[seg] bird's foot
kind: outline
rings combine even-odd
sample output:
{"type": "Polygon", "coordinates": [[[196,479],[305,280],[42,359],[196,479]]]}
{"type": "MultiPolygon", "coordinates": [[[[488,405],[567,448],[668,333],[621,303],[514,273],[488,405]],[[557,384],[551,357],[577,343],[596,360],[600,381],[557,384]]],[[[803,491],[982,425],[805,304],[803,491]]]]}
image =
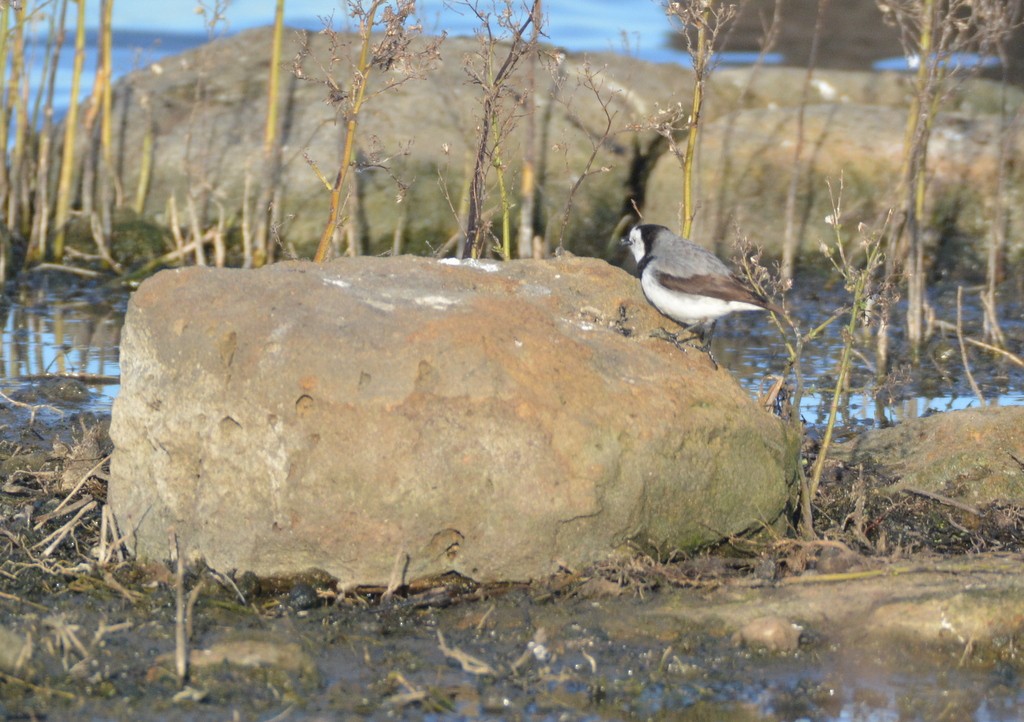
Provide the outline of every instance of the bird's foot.
{"type": "Polygon", "coordinates": [[[670,342],[680,350],[684,352],[690,347],[698,348],[700,350],[704,350],[700,347],[693,342],[701,339],[700,335],[688,329],[674,333],[670,332],[663,328],[659,328],[651,332],[650,337],[670,342]]]}
{"type": "Polygon", "coordinates": [[[687,328],[680,332],[672,333],[663,328],[659,328],[651,332],[650,337],[670,342],[681,351],[685,353],[688,348],[693,348],[707,355],[716,371],[719,367],[717,362],[710,350],[711,345],[710,334],[706,335],[699,330],[687,328]]]}

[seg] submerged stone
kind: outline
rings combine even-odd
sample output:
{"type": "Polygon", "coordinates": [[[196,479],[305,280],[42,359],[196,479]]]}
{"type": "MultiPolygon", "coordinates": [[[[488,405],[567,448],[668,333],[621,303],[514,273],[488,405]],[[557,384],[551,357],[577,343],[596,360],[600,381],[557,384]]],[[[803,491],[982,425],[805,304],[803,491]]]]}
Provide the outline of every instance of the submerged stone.
{"type": "Polygon", "coordinates": [[[166,558],[170,530],[186,554],[204,557],[214,568],[280,576],[318,567],[347,584],[386,584],[453,571],[480,581],[532,578],[604,559],[629,541],[661,549],[689,549],[777,523],[793,497],[798,441],[781,421],[758,408],[730,376],[697,351],[684,353],[649,334],[664,322],[643,300],[634,277],[599,260],[577,258],[499,263],[360,257],[326,263],[288,262],[256,270],[193,268],[162,272],[143,284],[130,302],[121,349],[122,388],[113,408],[110,504],[138,556],[166,558]]]}

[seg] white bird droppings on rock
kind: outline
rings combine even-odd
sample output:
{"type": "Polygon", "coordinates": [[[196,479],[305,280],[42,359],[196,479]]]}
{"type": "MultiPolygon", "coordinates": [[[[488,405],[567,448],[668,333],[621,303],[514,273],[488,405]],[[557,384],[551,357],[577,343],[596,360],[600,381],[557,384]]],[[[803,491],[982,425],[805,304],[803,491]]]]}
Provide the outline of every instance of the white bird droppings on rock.
{"type": "Polygon", "coordinates": [[[421,306],[425,306],[439,310],[444,310],[453,305],[458,304],[457,300],[442,296],[434,295],[416,298],[415,303],[421,306]]]}
{"type": "Polygon", "coordinates": [[[471,259],[442,258],[438,262],[444,265],[467,267],[491,273],[498,271],[501,265],[498,261],[471,259]]]}

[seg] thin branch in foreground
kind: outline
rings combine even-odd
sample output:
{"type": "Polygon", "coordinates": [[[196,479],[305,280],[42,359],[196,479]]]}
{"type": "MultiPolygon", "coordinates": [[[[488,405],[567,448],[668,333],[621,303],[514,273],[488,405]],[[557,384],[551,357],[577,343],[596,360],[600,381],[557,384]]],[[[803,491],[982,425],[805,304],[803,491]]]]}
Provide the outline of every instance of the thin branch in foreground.
{"type": "Polygon", "coordinates": [[[498,676],[498,672],[488,663],[457,648],[451,648],[447,646],[443,633],[438,629],[437,634],[440,652],[446,657],[457,661],[465,672],[479,676],[498,676]]]}

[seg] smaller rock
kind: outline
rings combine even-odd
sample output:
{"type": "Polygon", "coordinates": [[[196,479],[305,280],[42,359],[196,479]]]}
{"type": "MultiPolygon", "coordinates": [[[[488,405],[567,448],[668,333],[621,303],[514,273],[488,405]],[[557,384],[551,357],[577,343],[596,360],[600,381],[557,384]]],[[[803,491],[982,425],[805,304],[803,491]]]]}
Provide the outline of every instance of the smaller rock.
{"type": "Polygon", "coordinates": [[[829,547],[822,550],[816,562],[815,567],[820,574],[837,574],[846,573],[859,567],[864,563],[864,558],[852,550],[833,547],[829,547]]]}
{"type": "Polygon", "coordinates": [[[31,657],[32,645],[30,640],[4,626],[0,626],[0,671],[8,673],[17,673],[31,657]]]}
{"type": "Polygon", "coordinates": [[[793,652],[798,648],[803,628],[780,616],[766,616],[752,620],[733,635],[733,642],[755,648],[763,649],[772,652],[793,652]]]}
{"type": "Polygon", "coordinates": [[[291,608],[297,611],[307,610],[315,606],[319,600],[315,588],[310,584],[303,582],[299,582],[294,585],[289,592],[288,603],[291,608]]]}
{"type": "Polygon", "coordinates": [[[869,431],[852,440],[833,447],[833,458],[851,464],[864,464],[865,469],[896,480],[891,489],[895,491],[909,487],[943,495],[974,505],[981,505],[997,501],[1024,502],[1024,469],[1020,466],[1024,458],[1024,407],[990,407],[947,412],[923,418],[909,419],[895,427],[869,431]]]}
{"type": "Polygon", "coordinates": [[[239,639],[218,641],[204,649],[196,649],[191,652],[189,658],[190,665],[194,668],[210,667],[225,664],[242,667],[271,667],[293,672],[315,674],[316,670],[315,662],[301,647],[298,643],[273,640],[239,639]]]}
{"type": "Polygon", "coordinates": [[[87,401],[91,398],[91,393],[87,386],[77,379],[55,376],[40,380],[36,386],[36,390],[41,400],[56,403],[81,403],[87,401]]]}

